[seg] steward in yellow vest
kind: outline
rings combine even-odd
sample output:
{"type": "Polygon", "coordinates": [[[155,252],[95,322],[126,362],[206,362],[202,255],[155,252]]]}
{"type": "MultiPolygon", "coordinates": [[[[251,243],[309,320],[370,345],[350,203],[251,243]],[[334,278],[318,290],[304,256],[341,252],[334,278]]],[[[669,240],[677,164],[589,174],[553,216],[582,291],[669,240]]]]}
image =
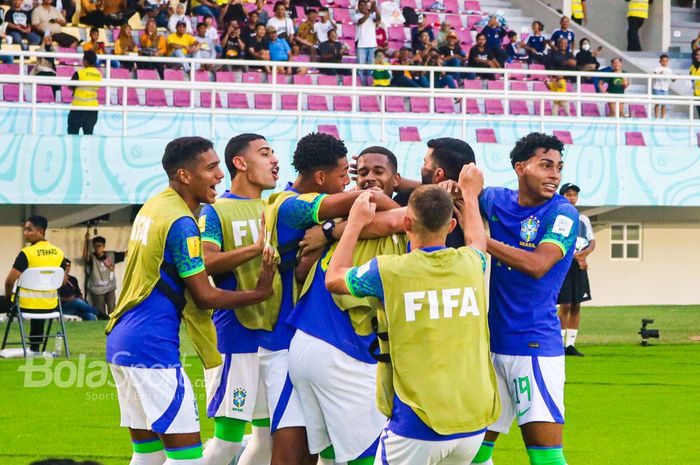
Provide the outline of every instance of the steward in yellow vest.
{"type": "Polygon", "coordinates": [[[639,31],[645,21],[649,16],[649,6],[654,0],[626,0],[629,2],[627,15],[628,25],[627,38],[628,40],[627,51],[642,51],[642,49],[639,37],[639,31]]]}
{"type": "Polygon", "coordinates": [[[359,267],[351,268],[353,251],[361,230],[374,217],[374,209],[367,196],[359,198],[351,210],[348,224],[338,245],[326,275],[326,285],[331,292],[363,296],[376,296],[384,303],[378,310],[380,345],[385,361],[379,364],[377,384],[377,406],[390,420],[382,435],[377,456],[386,457],[389,463],[438,464],[443,460],[469,464],[480,446],[487,426],[494,422],[500,414],[500,402],[495,375],[490,357],[484,283],[486,237],[479,213],[477,197],[483,186],[483,175],[472,163],[462,169],[459,182],[464,202],[465,247],[453,250],[445,247],[446,235],[457,223],[452,217],[454,205],[448,193],[439,186],[421,186],[411,194],[404,224],[413,251],[403,256],[380,256],[359,267]]]}
{"type": "MultiPolygon", "coordinates": [[[[83,68],[75,72],[72,79],[86,84],[79,85],[71,88],[73,92],[72,106],[77,107],[98,107],[98,93],[99,87],[93,85],[89,85],[90,82],[99,82],[103,79],[100,72],[97,68],[97,57],[94,51],[86,51],[83,56],[83,68]]],[[[82,127],[84,135],[91,135],[98,118],[98,112],[96,111],[74,109],[69,111],[68,118],[68,134],[77,135],[82,127]]]]}
{"type": "MultiPolygon", "coordinates": [[[[194,460],[202,458],[199,422],[191,385],[180,363],[179,338],[180,322],[184,319],[191,339],[206,368],[221,362],[216,346],[210,308],[235,308],[263,301],[270,296],[273,273],[271,261],[264,261],[255,289],[241,291],[227,291],[212,286],[205,271],[199,229],[192,212],[202,203],[213,203],[216,199],[215,187],[224,177],[211,141],[198,137],[184,137],[171,141],[166,147],[162,162],[169,179],[169,187],[147,201],[136,216],[130,237],[124,285],[115,312],[111,314],[107,330],[107,359],[117,385],[119,399],[132,399],[128,402],[120,402],[124,427],[151,431],[148,452],[162,450],[157,435],[167,434],[180,447],[174,452],[166,450],[165,455],[171,462],[183,457],[194,460]],[[138,385],[138,395],[133,391],[138,385]]],[[[143,453],[143,446],[134,444],[134,453],[143,453]]]]}
{"type": "MultiPolygon", "coordinates": [[[[9,299],[13,294],[13,288],[22,273],[31,268],[48,267],[60,267],[65,269],[64,260],[64,255],[61,249],[49,243],[45,238],[45,232],[48,225],[46,218],[39,216],[32,216],[25,222],[23,232],[25,242],[31,244],[22,249],[16,258],[12,268],[5,279],[5,296],[9,299]]],[[[42,292],[18,288],[16,293],[21,311],[38,312],[47,312],[55,310],[58,305],[57,292],[42,292]]],[[[45,320],[31,320],[30,337],[30,350],[39,351],[45,320]]]]}
{"type": "Polygon", "coordinates": [[[571,19],[579,25],[587,23],[587,15],[586,0],[571,0],[571,19]]]}

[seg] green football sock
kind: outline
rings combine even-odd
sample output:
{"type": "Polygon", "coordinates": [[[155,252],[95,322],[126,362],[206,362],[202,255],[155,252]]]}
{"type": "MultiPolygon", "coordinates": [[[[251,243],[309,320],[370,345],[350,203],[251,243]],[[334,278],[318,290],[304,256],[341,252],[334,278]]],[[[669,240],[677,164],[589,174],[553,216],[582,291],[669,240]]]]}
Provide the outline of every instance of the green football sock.
{"type": "Polygon", "coordinates": [[[177,461],[191,460],[195,460],[203,458],[203,451],[201,443],[196,445],[174,449],[166,449],[165,454],[170,463],[177,463],[177,461]]]}
{"type": "Polygon", "coordinates": [[[374,456],[370,456],[370,457],[359,458],[357,459],[351,460],[346,463],[349,465],[373,465],[375,461],[375,457],[374,456]]]}
{"type": "Polygon", "coordinates": [[[246,421],[224,417],[216,417],[214,420],[214,437],[226,441],[236,443],[241,443],[245,430],[246,421]]]}
{"type": "Polygon", "coordinates": [[[488,462],[492,457],[495,444],[494,442],[487,441],[483,441],[476,455],[472,460],[472,464],[482,464],[488,462]]]}
{"type": "Polygon", "coordinates": [[[319,453],[321,458],[329,460],[335,460],[335,456],[334,449],[332,445],[331,445],[319,453]]]}
{"type": "Polygon", "coordinates": [[[566,465],[566,461],[564,457],[563,449],[560,445],[556,447],[528,447],[527,452],[529,456],[531,465],[566,465]]]}
{"type": "Polygon", "coordinates": [[[252,422],[252,426],[257,427],[265,427],[269,428],[271,425],[270,419],[268,418],[264,418],[260,419],[253,419],[252,422]]]}

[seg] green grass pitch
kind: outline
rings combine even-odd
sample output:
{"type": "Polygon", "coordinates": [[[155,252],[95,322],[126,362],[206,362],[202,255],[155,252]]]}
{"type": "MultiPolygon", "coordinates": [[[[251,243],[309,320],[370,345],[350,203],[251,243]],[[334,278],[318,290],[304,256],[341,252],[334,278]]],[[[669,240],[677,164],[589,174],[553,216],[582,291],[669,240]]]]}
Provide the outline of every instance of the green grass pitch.
{"type": "MultiPolygon", "coordinates": [[[[700,306],[681,307],[643,307],[585,308],[582,313],[582,326],[578,346],[587,356],[580,358],[567,358],[565,452],[569,465],[625,464],[644,465],[700,464],[700,428],[696,425],[700,414],[700,343],[691,341],[691,336],[700,336],[700,306]],[[654,318],[662,336],[649,347],[640,347],[638,332],[641,318],[654,318]]],[[[128,463],[131,450],[128,432],[120,427],[115,389],[106,382],[111,381],[104,364],[104,346],[103,323],[69,323],[68,334],[73,354],[70,362],[56,358],[48,370],[44,360],[34,360],[33,382],[40,385],[49,370],[54,376],[54,381],[45,387],[26,387],[25,379],[29,374],[23,361],[16,359],[0,359],[0,462],[4,465],[25,465],[34,460],[49,457],[69,457],[79,460],[95,459],[106,465],[123,465],[128,463]]],[[[509,435],[499,438],[494,455],[496,465],[527,465],[528,459],[515,426],[509,435]]],[[[190,346],[185,343],[187,370],[199,400],[200,412],[204,412],[205,398],[201,366],[190,346]]],[[[212,420],[202,418],[203,439],[211,437],[213,426],[212,420]]]]}

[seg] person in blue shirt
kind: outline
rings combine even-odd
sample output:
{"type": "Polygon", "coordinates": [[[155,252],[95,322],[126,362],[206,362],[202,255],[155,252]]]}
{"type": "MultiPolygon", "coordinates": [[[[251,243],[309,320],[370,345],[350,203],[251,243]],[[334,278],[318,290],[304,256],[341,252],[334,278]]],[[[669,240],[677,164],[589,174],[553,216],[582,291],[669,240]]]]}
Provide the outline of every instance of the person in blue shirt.
{"type": "MultiPolygon", "coordinates": [[[[266,203],[261,197],[263,192],[276,186],[279,168],[278,160],[266,139],[259,134],[243,133],[230,138],[225,150],[225,162],[232,181],[230,188],[220,196],[214,204],[203,206],[199,218],[199,225],[202,230],[202,248],[206,268],[217,287],[230,290],[244,289],[253,281],[262,260],[264,237],[260,232],[260,222],[266,203]],[[239,276],[244,277],[244,282],[237,281],[239,276]]],[[[229,464],[240,448],[246,424],[252,422],[253,436],[240,459],[254,463],[270,461],[270,443],[269,416],[264,392],[259,392],[258,336],[263,332],[263,328],[250,328],[240,321],[236,312],[256,311],[253,307],[239,310],[220,309],[214,310],[213,319],[217,334],[217,347],[224,361],[222,365],[204,370],[207,390],[207,416],[214,418],[214,437],[207,442],[203,453],[208,465],[224,465],[229,464]]]]}
{"type": "Polygon", "coordinates": [[[573,53],[573,48],[574,44],[575,36],[574,32],[569,29],[570,23],[570,19],[566,16],[562,16],[560,20],[560,28],[555,30],[552,34],[550,38],[549,44],[552,49],[556,49],[558,40],[561,38],[567,39],[568,43],[567,51],[570,53],[573,53]]]}
{"type": "Polygon", "coordinates": [[[575,248],[579,219],[576,209],[557,190],[561,180],[563,143],[557,137],[532,132],[518,141],[510,154],[511,163],[518,179],[518,190],[495,187],[486,188],[480,198],[481,209],[489,224],[491,236],[488,240],[488,252],[492,255],[490,286],[489,325],[491,333],[491,349],[501,394],[502,412],[498,421],[490,426],[479,453],[472,464],[492,464],[491,457],[495,441],[500,433],[507,433],[513,420],[517,418],[532,465],[565,465],[562,443],[564,416],[564,349],[556,309],[557,295],[570,266],[575,248]]]}
{"type": "MultiPolygon", "coordinates": [[[[269,43],[270,61],[286,62],[289,61],[289,56],[291,49],[287,40],[278,37],[278,30],[273,26],[267,26],[267,36],[269,43]]],[[[283,67],[279,69],[280,71],[287,74],[291,74],[291,68],[287,69],[283,67]]]]}
{"type": "MultiPolygon", "coordinates": [[[[342,192],[349,183],[347,150],[343,142],[328,134],[312,133],[300,138],[293,155],[292,163],[299,176],[285,187],[285,197],[277,207],[273,202],[271,208],[276,210],[276,222],[269,225],[275,230],[281,262],[278,268],[282,283],[281,302],[276,323],[272,331],[264,333],[259,340],[260,373],[266,390],[271,420],[271,430],[273,445],[271,465],[312,463],[306,439],[306,426],[296,392],[288,375],[288,349],[295,330],[287,321],[294,306],[295,294],[295,275],[299,244],[308,228],[332,219],[346,216],[355,200],[362,192],[342,192]]],[[[378,210],[389,210],[399,205],[381,192],[371,192],[378,210]]]]}
{"type": "Polygon", "coordinates": [[[504,66],[506,59],[506,55],[502,47],[503,41],[507,34],[507,29],[501,25],[497,16],[491,15],[487,24],[480,33],[486,35],[486,47],[494,56],[502,68],[504,66]]]}
{"type": "Polygon", "coordinates": [[[116,310],[111,315],[107,330],[106,357],[116,384],[121,414],[121,426],[129,428],[133,446],[132,464],[166,463],[171,464],[203,465],[202,450],[197,406],[192,387],[180,361],[180,324],[190,299],[198,309],[219,308],[234,308],[264,301],[272,294],[273,265],[271,260],[265,260],[254,289],[239,291],[222,290],[211,285],[206,272],[201,252],[200,232],[192,212],[203,203],[213,203],[216,198],[216,186],[224,177],[211,141],[198,137],[184,137],[173,140],[166,146],[162,163],[169,180],[168,187],[145,203],[134,220],[129,247],[124,284],[116,310]]]}
{"type": "Polygon", "coordinates": [[[544,24],[539,21],[534,21],[532,24],[532,29],[533,33],[528,37],[526,42],[522,45],[528,54],[528,63],[535,63],[544,64],[546,61],[546,56],[545,54],[548,42],[546,38],[543,34],[544,30],[544,24]]]}

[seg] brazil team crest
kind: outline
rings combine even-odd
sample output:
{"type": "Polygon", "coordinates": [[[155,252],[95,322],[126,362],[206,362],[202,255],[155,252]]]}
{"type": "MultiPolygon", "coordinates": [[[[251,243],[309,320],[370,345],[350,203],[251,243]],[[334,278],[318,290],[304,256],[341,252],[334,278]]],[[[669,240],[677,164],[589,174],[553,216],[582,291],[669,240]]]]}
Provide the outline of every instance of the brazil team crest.
{"type": "Polygon", "coordinates": [[[241,388],[236,388],[233,392],[233,398],[234,410],[242,411],[246,401],[247,393],[245,389],[241,388]]]}
{"type": "Polygon", "coordinates": [[[540,222],[535,216],[531,216],[521,222],[520,235],[521,239],[526,242],[532,242],[536,238],[539,228],[540,222]]]}

